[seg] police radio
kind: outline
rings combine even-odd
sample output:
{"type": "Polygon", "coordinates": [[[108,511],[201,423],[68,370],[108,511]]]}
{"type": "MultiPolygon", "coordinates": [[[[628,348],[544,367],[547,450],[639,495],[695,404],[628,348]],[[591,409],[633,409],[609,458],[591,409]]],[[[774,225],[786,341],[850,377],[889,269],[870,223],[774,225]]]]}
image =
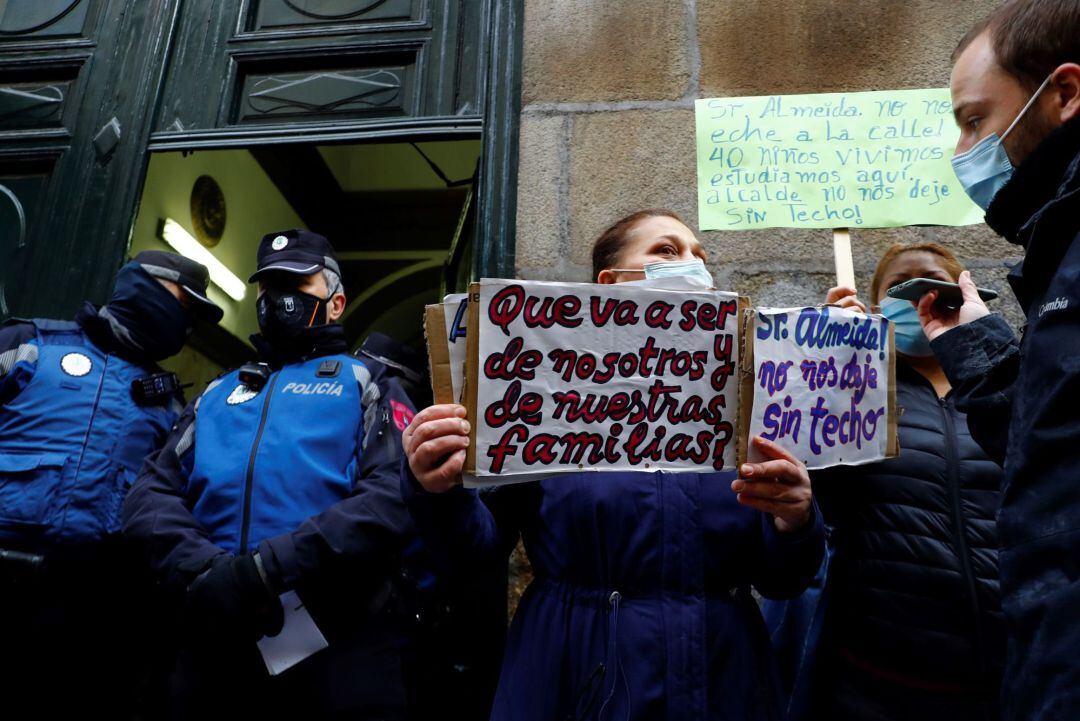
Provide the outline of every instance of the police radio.
{"type": "Polygon", "coordinates": [[[238,376],[241,383],[249,389],[256,392],[261,390],[267,383],[272,373],[270,366],[265,363],[259,362],[245,364],[238,370],[238,376]]]}
{"type": "Polygon", "coordinates": [[[136,404],[141,406],[160,405],[165,403],[171,398],[179,396],[182,386],[176,374],[171,372],[162,372],[133,380],[131,386],[131,392],[136,404]]]}

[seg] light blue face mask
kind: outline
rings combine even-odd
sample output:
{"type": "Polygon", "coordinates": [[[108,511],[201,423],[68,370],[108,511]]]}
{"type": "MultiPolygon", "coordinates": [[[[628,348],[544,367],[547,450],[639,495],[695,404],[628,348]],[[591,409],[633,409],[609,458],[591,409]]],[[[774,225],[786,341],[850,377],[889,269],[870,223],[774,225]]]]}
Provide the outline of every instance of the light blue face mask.
{"type": "Polygon", "coordinates": [[[999,137],[996,133],[992,133],[978,142],[966,152],[953,157],[952,163],[956,176],[971,199],[986,212],[992,200],[1013,175],[1014,169],[1002,142],[1015,128],[1051,80],[1052,73],[1044,81],[1003,134],[999,137]]]}
{"type": "Polygon", "coordinates": [[[881,303],[881,312],[894,326],[894,337],[897,351],[907,356],[920,357],[927,357],[933,355],[929,340],[925,334],[919,319],[916,307],[909,301],[897,298],[886,297],[881,303]]]}
{"type": "Polygon", "coordinates": [[[621,268],[610,269],[617,272],[644,272],[646,279],[654,279],[678,277],[686,277],[691,279],[697,284],[707,288],[714,288],[714,279],[702,260],[696,258],[691,260],[673,261],[663,261],[645,264],[642,270],[621,268]]]}

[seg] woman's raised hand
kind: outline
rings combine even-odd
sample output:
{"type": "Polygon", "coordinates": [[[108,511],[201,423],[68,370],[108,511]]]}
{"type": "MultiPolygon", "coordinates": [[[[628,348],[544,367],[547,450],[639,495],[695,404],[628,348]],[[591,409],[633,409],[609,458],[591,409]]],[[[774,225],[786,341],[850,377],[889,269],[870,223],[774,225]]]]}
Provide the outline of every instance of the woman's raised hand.
{"type": "Polygon", "coordinates": [[[466,419],[466,407],[456,404],[443,404],[429,407],[417,413],[403,434],[402,439],[409,466],[416,479],[429,493],[443,493],[462,483],[461,473],[466,457],[470,426],[466,419]]]}
{"type": "Polygon", "coordinates": [[[812,496],[810,479],[805,465],[781,447],[761,437],[754,437],[751,442],[768,460],[758,463],[746,463],[741,466],[739,476],[731,485],[740,503],[772,515],[776,529],[782,532],[793,532],[802,528],[811,520],[812,496]]]}
{"type": "Polygon", "coordinates": [[[855,310],[863,313],[867,312],[865,305],[858,299],[854,288],[846,286],[837,286],[830,289],[827,294],[825,303],[845,308],[855,310]]]}

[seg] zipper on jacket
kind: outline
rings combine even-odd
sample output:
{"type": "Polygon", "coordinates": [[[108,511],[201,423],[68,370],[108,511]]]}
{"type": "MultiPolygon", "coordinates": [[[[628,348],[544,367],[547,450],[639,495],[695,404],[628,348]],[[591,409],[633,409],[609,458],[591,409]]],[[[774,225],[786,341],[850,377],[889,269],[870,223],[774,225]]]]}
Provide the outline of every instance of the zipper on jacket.
{"type": "Polygon", "coordinates": [[[105,359],[102,364],[101,374],[98,381],[93,404],[90,421],[84,434],[78,459],[75,470],[74,478],[78,479],[89,441],[100,404],[103,386],[108,372],[108,368],[109,354],[104,354],[105,359]]]}
{"type": "MultiPolygon", "coordinates": [[[[109,353],[104,353],[104,360],[102,364],[101,374],[98,381],[89,423],[85,431],[74,473],[72,477],[74,483],[78,482],[90,437],[93,431],[98,410],[100,406],[102,391],[108,371],[109,353]]],[[[65,527],[67,513],[71,506],[70,498],[63,503],[63,512],[59,513],[55,529],[59,531],[65,527]]],[[[110,450],[110,460],[114,451],[110,450]]]]}
{"type": "Polygon", "coordinates": [[[982,622],[974,574],[971,564],[966,536],[966,526],[962,506],[962,497],[958,467],[957,449],[958,439],[954,421],[949,410],[948,400],[940,397],[938,400],[947,436],[945,445],[953,521],[954,543],[959,559],[964,583],[973,615],[974,640],[974,650],[977,655],[983,678],[987,678],[986,659],[983,649],[982,622]]]}
{"type": "Polygon", "coordinates": [[[244,554],[248,552],[248,540],[251,515],[251,502],[253,491],[253,477],[255,460],[263,432],[265,427],[272,396],[273,390],[280,373],[275,373],[266,387],[261,415],[257,431],[251,450],[246,473],[242,514],[240,545],[239,553],[244,554]]]}

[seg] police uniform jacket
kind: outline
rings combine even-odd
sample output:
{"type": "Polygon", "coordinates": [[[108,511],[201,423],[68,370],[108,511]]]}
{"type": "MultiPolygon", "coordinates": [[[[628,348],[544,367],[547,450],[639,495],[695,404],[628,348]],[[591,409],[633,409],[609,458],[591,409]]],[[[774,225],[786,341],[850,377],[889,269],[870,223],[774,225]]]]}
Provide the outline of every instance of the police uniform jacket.
{"type": "Polygon", "coordinates": [[[132,395],[131,382],[160,370],[153,363],[124,351],[98,316],[96,307],[87,304],[74,322],[49,320],[11,321],[0,329],[0,545],[41,553],[59,546],[91,545],[120,530],[120,506],[144,458],[161,445],[182,408],[179,399],[171,396],[151,405],[138,405],[132,395]]]}
{"type": "Polygon", "coordinates": [[[334,589],[342,579],[369,579],[374,588],[395,568],[409,520],[398,491],[398,464],[401,452],[400,436],[414,409],[399,385],[382,381],[379,363],[348,356],[342,328],[333,324],[322,329],[312,355],[276,364],[262,389],[250,388],[240,381],[236,370],[219,377],[186,409],[161,450],[148,459],[123,507],[124,532],[142,545],[167,586],[183,590],[217,555],[259,552],[270,585],[276,592],[297,588],[310,607],[321,589],[334,589]]]}

